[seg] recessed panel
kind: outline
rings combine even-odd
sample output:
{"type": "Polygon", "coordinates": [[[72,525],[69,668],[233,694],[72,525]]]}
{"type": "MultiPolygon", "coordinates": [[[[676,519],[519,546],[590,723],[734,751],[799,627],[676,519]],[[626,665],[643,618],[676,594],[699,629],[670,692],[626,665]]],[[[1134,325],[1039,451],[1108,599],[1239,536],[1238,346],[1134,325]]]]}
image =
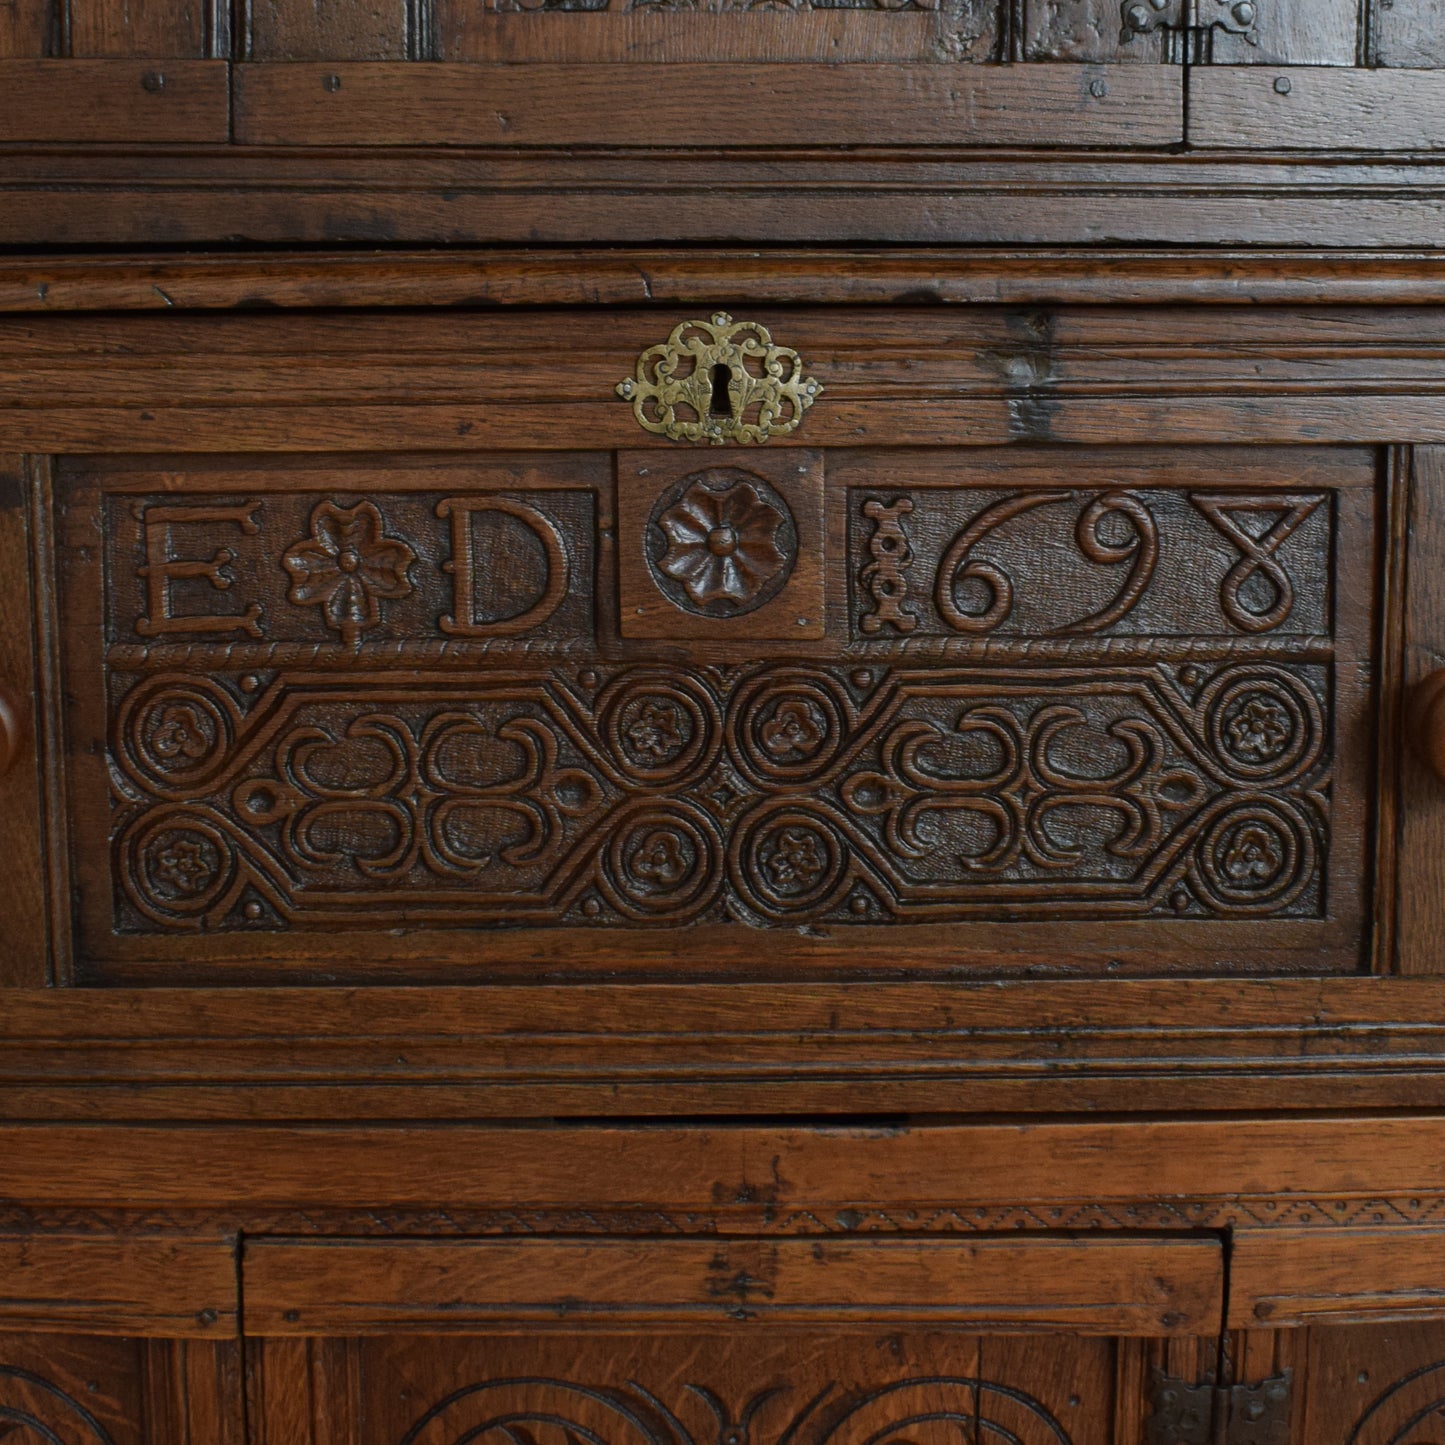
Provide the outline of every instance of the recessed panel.
{"type": "Polygon", "coordinates": [[[71,463],[59,491],[72,847],[80,904],[78,969],[187,981],[220,970],[476,970],[544,977],[604,968],[667,976],[941,968],[1355,968],[1362,962],[1373,593],[1374,460],[1364,451],[1041,452],[705,450],[449,462],[71,463]]]}

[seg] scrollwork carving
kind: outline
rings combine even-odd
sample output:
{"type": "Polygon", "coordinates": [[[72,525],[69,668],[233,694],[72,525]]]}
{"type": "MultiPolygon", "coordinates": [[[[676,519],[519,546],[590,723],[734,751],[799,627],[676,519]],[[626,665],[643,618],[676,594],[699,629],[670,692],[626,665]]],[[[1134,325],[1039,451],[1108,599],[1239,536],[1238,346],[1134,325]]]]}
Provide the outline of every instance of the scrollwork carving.
{"type": "Polygon", "coordinates": [[[1127,918],[1180,910],[1204,917],[1319,917],[1328,844],[1330,766],[1323,666],[1222,665],[1183,682],[1168,668],[870,671],[794,666],[721,671],[625,667],[584,687],[559,670],[492,671],[480,679],[377,675],[352,685],[283,678],[248,698],[213,681],[163,675],[135,687],[120,704],[114,757],[120,808],[115,863],[128,927],[223,928],[238,922],[356,926],[365,918],[467,926],[521,919],[534,923],[664,924],[728,915],[760,926],[814,919],[848,923],[998,916],[1127,918]]]}
{"type": "Polygon", "coordinates": [[[552,1378],[503,1378],[462,1386],[428,1409],[401,1437],[399,1445],[602,1445],[782,1445],[806,1434],[813,1445],[899,1445],[931,1421],[953,1424],[968,1441],[1000,1438],[1018,1445],[1071,1445],[1070,1435],[1050,1410],[1025,1390],[1001,1381],[965,1376],[929,1376],[897,1381],[859,1394],[834,1396],[838,1388],[832,1381],[803,1399],[789,1384],[771,1385],[755,1391],[736,1409],[705,1384],[686,1383],[683,1401],[669,1400],[635,1380],[595,1384],[552,1378]],[[708,1411],[700,1419],[697,1401],[708,1411]]]}

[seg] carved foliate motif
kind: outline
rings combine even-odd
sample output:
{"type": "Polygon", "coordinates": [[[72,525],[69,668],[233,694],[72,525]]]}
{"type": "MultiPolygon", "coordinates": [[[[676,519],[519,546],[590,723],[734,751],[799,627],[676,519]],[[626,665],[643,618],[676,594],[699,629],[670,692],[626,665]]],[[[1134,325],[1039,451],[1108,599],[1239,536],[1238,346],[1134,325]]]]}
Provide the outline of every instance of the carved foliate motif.
{"type": "Polygon", "coordinates": [[[574,1445],[581,1440],[596,1445],[779,1445],[798,1438],[815,1445],[851,1445],[942,1438],[972,1442],[1000,1439],[1019,1445],[1073,1445],[1069,1434],[1051,1411],[1023,1388],[975,1377],[932,1376],[901,1381],[851,1396],[831,1381],[806,1400],[784,1385],[763,1388],[735,1406],[704,1384],[686,1383],[682,1400],[665,1400],[635,1380],[590,1384],[552,1378],[500,1378],[459,1387],[420,1416],[401,1438],[399,1445],[518,1445],[574,1445]],[[685,1404],[700,1401],[711,1418],[704,1428],[685,1404]]]}
{"type": "Polygon", "coordinates": [[[646,349],[638,359],[634,376],[622,379],[616,393],[632,403],[634,415],[642,429],[678,441],[757,444],[794,431],[824,387],[805,373],[798,352],[775,344],[767,328],[757,323],[735,321],[720,311],[708,321],[687,321],[676,326],[666,342],[646,349]]]}
{"type": "Polygon", "coordinates": [[[657,501],[650,522],[663,546],[651,546],[652,571],[666,595],[688,611],[707,616],[735,616],[750,612],[770,600],[786,581],[796,556],[797,538],[792,514],[785,500],[759,476],[733,469],[715,469],[686,477],[657,501]]]}

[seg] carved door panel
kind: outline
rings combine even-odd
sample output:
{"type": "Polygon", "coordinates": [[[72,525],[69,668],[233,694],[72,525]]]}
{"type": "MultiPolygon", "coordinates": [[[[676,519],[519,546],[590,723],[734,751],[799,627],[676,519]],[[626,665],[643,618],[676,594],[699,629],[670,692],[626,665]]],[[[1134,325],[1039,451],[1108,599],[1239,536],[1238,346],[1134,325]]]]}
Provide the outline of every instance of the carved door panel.
{"type": "Polygon", "coordinates": [[[1140,1342],[1070,1337],[882,1334],[839,1338],[825,1334],[750,1339],[709,1336],[596,1338],[588,1340],[426,1338],[266,1340],[255,1350],[250,1414],[256,1445],[303,1442],[307,1445],[580,1445],[771,1445],[908,1441],[923,1445],[1108,1445],[1141,1437],[1116,1431],[1118,1381],[1131,1378],[1140,1342]]]}
{"type": "Polygon", "coordinates": [[[1296,1366],[1298,1401],[1295,1438],[1316,1445],[1438,1445],[1445,1436],[1445,1323],[1428,1317],[1430,1306],[1426,1305],[1420,1318],[1410,1320],[1408,1307],[1396,1323],[1311,1327],[1290,1343],[1296,1366]]]}
{"type": "Polygon", "coordinates": [[[78,917],[69,966],[76,979],[179,980],[312,968],[468,967],[496,972],[668,967],[774,977],[902,966],[1012,969],[1046,959],[1086,968],[1356,970],[1364,961],[1376,466],[1366,450],[1112,452],[774,450],[485,455],[466,460],[62,460],[55,473],[68,828],[78,917]]]}
{"type": "Polygon", "coordinates": [[[240,1346],[235,1342],[216,1345],[192,1340],[145,1339],[47,1333],[30,1335],[0,1333],[0,1438],[8,1445],[204,1445],[244,1445],[246,1434],[242,1403],[240,1346]]]}

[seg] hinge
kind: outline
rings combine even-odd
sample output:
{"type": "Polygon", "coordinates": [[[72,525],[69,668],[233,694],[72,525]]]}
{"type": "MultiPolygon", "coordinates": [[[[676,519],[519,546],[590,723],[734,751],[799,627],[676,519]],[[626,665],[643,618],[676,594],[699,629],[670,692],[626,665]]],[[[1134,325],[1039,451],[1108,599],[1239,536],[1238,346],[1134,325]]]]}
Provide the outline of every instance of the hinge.
{"type": "Polygon", "coordinates": [[[1146,1429],[1146,1445],[1290,1445],[1291,1390],[1292,1376],[1290,1371],[1258,1383],[1220,1387],[1209,1381],[1193,1385],[1155,1370],[1151,1390],[1151,1410],[1146,1429]]]}

